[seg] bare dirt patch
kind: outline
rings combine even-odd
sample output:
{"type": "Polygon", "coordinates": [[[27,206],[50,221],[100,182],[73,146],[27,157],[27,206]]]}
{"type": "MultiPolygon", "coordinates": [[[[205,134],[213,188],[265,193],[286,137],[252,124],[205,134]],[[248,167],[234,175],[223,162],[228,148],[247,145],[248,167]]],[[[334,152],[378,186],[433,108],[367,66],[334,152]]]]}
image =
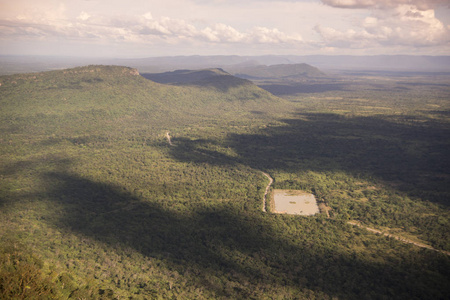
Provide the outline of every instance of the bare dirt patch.
{"type": "Polygon", "coordinates": [[[314,215],[319,212],[319,208],[314,195],[300,190],[285,190],[275,189],[273,192],[273,199],[274,207],[273,212],[278,213],[288,214],[303,215],[314,215]]]}

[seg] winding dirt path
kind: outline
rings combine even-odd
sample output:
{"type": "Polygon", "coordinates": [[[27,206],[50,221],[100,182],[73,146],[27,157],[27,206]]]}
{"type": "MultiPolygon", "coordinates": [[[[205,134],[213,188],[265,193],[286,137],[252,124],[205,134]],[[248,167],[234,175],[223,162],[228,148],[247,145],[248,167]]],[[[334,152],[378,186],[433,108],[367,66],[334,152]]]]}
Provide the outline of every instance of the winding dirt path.
{"type": "Polygon", "coordinates": [[[404,243],[412,244],[419,247],[424,248],[443,253],[450,256],[450,252],[436,249],[428,245],[414,241],[410,240],[406,238],[388,233],[372,228],[363,225],[355,221],[348,221],[347,223],[351,225],[366,229],[366,230],[374,233],[377,234],[383,235],[388,237],[393,238],[404,243]]]}
{"type": "Polygon", "coordinates": [[[268,174],[264,172],[261,173],[266,176],[269,180],[269,182],[266,188],[263,198],[263,204],[262,211],[265,212],[266,212],[266,198],[270,188],[273,182],[273,178],[268,174]]]}

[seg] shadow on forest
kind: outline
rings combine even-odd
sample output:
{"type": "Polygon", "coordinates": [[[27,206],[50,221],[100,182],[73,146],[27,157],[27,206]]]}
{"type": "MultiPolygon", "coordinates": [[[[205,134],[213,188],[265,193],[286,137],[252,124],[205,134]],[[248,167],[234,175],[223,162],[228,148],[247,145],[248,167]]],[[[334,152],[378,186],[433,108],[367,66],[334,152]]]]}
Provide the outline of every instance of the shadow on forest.
{"type": "Polygon", "coordinates": [[[430,192],[436,196],[429,200],[448,205],[449,181],[450,159],[448,155],[450,148],[448,141],[450,130],[443,125],[430,119],[424,122],[411,116],[384,116],[383,119],[375,117],[345,117],[340,115],[327,113],[299,113],[292,119],[281,120],[287,125],[265,128],[254,134],[231,134],[223,146],[233,149],[239,157],[228,157],[221,153],[215,153],[206,149],[205,145],[215,142],[204,140],[175,139],[176,147],[171,148],[173,156],[180,160],[222,164],[239,162],[256,169],[291,171],[303,170],[322,171],[344,171],[354,175],[374,176],[388,183],[395,183],[396,187],[412,194],[423,191],[430,192]]]}
{"type": "Polygon", "coordinates": [[[251,81],[233,76],[225,72],[221,69],[206,69],[204,70],[179,70],[171,72],[159,73],[144,73],[140,76],[158,83],[167,84],[186,86],[206,87],[211,88],[215,88],[223,92],[227,92],[229,89],[245,85],[252,85],[251,81]]]}
{"type": "MultiPolygon", "coordinates": [[[[279,288],[308,289],[331,296],[350,298],[367,297],[369,292],[374,296],[398,297],[403,298],[413,293],[419,297],[429,296],[429,287],[439,290],[436,285],[441,284],[419,270],[415,264],[435,264],[434,253],[403,261],[402,269],[392,262],[369,262],[352,252],[348,252],[336,247],[340,225],[332,222],[324,222],[318,218],[291,218],[289,224],[303,228],[300,235],[286,234],[289,230],[283,216],[275,216],[241,211],[231,205],[219,204],[206,208],[197,208],[191,211],[177,212],[162,204],[147,202],[125,191],[120,187],[92,181],[59,170],[43,176],[45,191],[43,196],[50,197],[60,213],[46,219],[60,228],[80,233],[93,238],[114,248],[118,244],[135,249],[146,256],[159,259],[165,267],[178,273],[197,286],[202,286],[216,297],[239,298],[261,297],[266,289],[273,290],[279,288]]],[[[346,232],[354,232],[359,230],[351,227],[346,232]]]]}
{"type": "MultiPolygon", "coordinates": [[[[80,233],[107,244],[114,248],[117,244],[134,249],[146,256],[158,259],[170,270],[176,271],[189,281],[203,287],[215,297],[250,298],[264,295],[264,289],[308,289],[318,293],[345,298],[408,298],[413,295],[418,298],[443,298],[447,288],[439,278],[444,278],[447,271],[435,253],[423,251],[423,255],[408,255],[397,261],[376,261],[359,256],[342,244],[351,235],[357,239],[359,228],[347,227],[344,239],[342,224],[315,218],[301,218],[265,214],[261,212],[243,211],[230,204],[219,203],[180,211],[170,206],[170,202],[164,203],[146,201],[118,186],[93,181],[68,172],[70,161],[62,159],[55,170],[42,175],[42,194],[29,195],[30,199],[50,198],[58,211],[46,220],[61,228],[80,233]],[[423,266],[428,266],[442,275],[437,277],[421,271],[423,266]],[[430,295],[430,291],[443,293],[430,295]]],[[[179,160],[223,164],[241,163],[262,170],[318,170],[342,170],[354,173],[372,174],[386,181],[398,180],[411,185],[426,185],[430,188],[449,188],[441,182],[430,185],[440,174],[449,171],[449,161],[446,157],[448,130],[430,122],[411,125],[401,124],[372,117],[344,117],[333,114],[303,114],[284,120],[285,126],[268,127],[254,134],[231,134],[225,144],[237,153],[238,157],[234,158],[208,149],[205,145],[215,141],[203,140],[174,139],[175,146],[170,147],[171,154],[179,160]]],[[[14,172],[42,162],[31,161],[8,166],[9,172],[14,172]]],[[[376,244],[359,245],[363,247],[384,247],[378,239],[376,244]]]]}
{"type": "Polygon", "coordinates": [[[277,96],[292,95],[302,93],[318,93],[330,91],[342,91],[347,89],[345,87],[349,84],[341,83],[316,83],[312,84],[298,83],[292,83],[290,84],[265,84],[257,85],[261,88],[277,96]]]}

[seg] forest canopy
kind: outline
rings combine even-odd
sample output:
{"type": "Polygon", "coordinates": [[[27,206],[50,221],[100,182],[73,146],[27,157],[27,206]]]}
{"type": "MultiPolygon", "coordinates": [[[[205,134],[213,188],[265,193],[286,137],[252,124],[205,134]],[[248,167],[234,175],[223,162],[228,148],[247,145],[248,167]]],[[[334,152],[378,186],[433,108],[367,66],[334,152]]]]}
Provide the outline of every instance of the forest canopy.
{"type": "Polygon", "coordinates": [[[333,86],[323,86],[330,78],[323,77],[306,82],[270,82],[272,86],[291,86],[290,92],[274,96],[264,84],[227,78],[227,83],[168,85],[142,78],[135,69],[117,66],[88,66],[71,69],[0,77],[0,240],[0,299],[11,299],[32,297],[70,299],[164,299],[168,298],[207,299],[336,299],[377,298],[400,299],[443,299],[449,294],[450,262],[446,251],[450,251],[449,204],[449,85],[445,83],[448,78],[423,76],[403,77],[344,75],[335,80],[333,86]],[[261,210],[268,180],[263,171],[274,179],[272,188],[302,190],[313,194],[330,212],[307,217],[275,214],[261,210]],[[425,244],[438,251],[422,248],[351,225],[349,221],[425,244]],[[172,145],[166,140],[169,131],[172,145]]]}

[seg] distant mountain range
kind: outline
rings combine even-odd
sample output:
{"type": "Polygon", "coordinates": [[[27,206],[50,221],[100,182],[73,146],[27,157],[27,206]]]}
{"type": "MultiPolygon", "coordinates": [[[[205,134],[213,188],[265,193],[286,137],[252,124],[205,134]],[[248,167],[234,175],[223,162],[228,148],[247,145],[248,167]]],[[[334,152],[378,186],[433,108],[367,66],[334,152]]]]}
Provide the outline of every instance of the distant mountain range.
{"type": "Polygon", "coordinates": [[[420,72],[450,72],[450,56],[424,56],[400,55],[353,56],[310,55],[306,56],[284,55],[251,56],[224,55],[220,56],[188,56],[156,57],[133,59],[93,58],[61,57],[37,56],[0,56],[0,75],[19,73],[44,71],[56,69],[61,69],[92,64],[117,65],[124,65],[138,69],[142,73],[158,73],[184,69],[198,69],[221,68],[232,74],[246,68],[264,65],[268,66],[294,64],[308,64],[326,72],[331,70],[344,71],[371,71],[420,72]]]}
{"type": "Polygon", "coordinates": [[[329,55],[287,56],[276,55],[258,56],[233,56],[183,56],[117,60],[117,64],[130,66],[137,68],[142,72],[157,72],[172,71],[178,69],[222,68],[226,71],[235,74],[239,69],[264,65],[268,66],[292,64],[308,64],[326,72],[329,70],[360,70],[411,72],[450,72],[450,56],[423,56],[401,55],[354,56],[348,56],[344,55],[334,56],[329,55]]]}
{"type": "Polygon", "coordinates": [[[316,68],[306,64],[285,64],[279,65],[266,66],[266,65],[242,67],[235,71],[234,76],[220,68],[193,70],[178,70],[169,72],[155,73],[143,73],[142,76],[155,82],[166,84],[183,85],[192,85],[214,87],[224,90],[234,86],[253,84],[248,80],[269,79],[283,79],[312,78],[322,77],[326,74],[316,68]]]}

